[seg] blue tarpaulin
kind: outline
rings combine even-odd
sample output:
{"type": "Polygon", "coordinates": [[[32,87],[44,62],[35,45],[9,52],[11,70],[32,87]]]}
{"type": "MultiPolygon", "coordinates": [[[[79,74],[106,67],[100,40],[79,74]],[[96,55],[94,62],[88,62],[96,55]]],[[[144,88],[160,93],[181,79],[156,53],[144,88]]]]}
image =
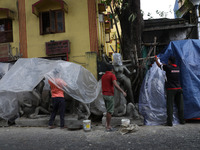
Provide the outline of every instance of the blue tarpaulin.
{"type": "MultiPolygon", "coordinates": [[[[183,89],[184,109],[184,115],[185,119],[200,118],[200,40],[193,40],[189,39],[191,40],[186,40],[172,41],[165,50],[164,53],[159,54],[158,56],[163,64],[168,64],[168,59],[171,55],[176,57],[176,62],[179,67],[181,72],[180,74],[181,84],[183,89]]],[[[140,113],[144,116],[146,125],[157,125],[162,124],[166,122],[166,105],[165,94],[163,89],[165,80],[165,72],[156,66],[155,62],[147,73],[142,84],[140,92],[139,105],[140,113]]],[[[174,125],[177,122],[176,111],[174,117],[174,125]]]]}
{"type": "Polygon", "coordinates": [[[193,40],[189,39],[191,40],[186,40],[174,41],[170,42],[170,43],[167,48],[163,54],[160,54],[160,59],[163,63],[167,64],[168,60],[168,57],[171,55],[175,56],[177,64],[180,68],[181,72],[181,84],[183,89],[184,107],[184,113],[185,119],[198,118],[200,118],[200,40],[193,40]]]}

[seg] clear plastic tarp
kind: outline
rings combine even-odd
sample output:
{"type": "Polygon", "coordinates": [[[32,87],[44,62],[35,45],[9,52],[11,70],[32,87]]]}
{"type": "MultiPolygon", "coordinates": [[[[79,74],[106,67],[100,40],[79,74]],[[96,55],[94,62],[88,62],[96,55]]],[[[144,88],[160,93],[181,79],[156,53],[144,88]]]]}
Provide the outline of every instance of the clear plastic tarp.
{"type": "Polygon", "coordinates": [[[103,98],[101,86],[101,80],[99,80],[98,83],[98,87],[100,87],[100,91],[98,96],[96,100],[91,103],[90,107],[90,111],[94,114],[98,116],[100,116],[105,112],[106,112],[105,104],[103,98]]]}
{"type": "Polygon", "coordinates": [[[122,65],[122,61],[121,54],[119,53],[113,53],[113,65],[122,65]]]}
{"type": "MultiPolygon", "coordinates": [[[[145,125],[161,125],[166,123],[167,118],[166,107],[165,89],[164,87],[166,75],[165,77],[165,71],[162,70],[154,63],[150,69],[147,72],[142,84],[140,92],[139,101],[139,110],[140,112],[143,116],[145,125]]],[[[178,123],[177,114],[175,107],[174,108],[174,113],[173,117],[174,119],[173,124],[177,124],[178,123]]]]}
{"type": "Polygon", "coordinates": [[[0,79],[6,74],[11,67],[13,65],[10,63],[0,63],[0,79]]]}
{"type": "Polygon", "coordinates": [[[0,81],[0,117],[4,119],[8,119],[14,116],[18,113],[18,101],[24,99],[25,93],[30,93],[44,78],[56,84],[54,78],[56,77],[54,71],[59,72],[59,78],[66,82],[67,86],[59,85],[55,85],[63,89],[65,93],[66,93],[75,99],[81,102],[86,103],[90,103],[94,101],[98,96],[101,90],[101,86],[97,86],[99,85],[93,74],[83,67],[77,64],[65,61],[59,60],[51,60],[36,58],[20,58],[12,67],[3,77],[0,81]]]}

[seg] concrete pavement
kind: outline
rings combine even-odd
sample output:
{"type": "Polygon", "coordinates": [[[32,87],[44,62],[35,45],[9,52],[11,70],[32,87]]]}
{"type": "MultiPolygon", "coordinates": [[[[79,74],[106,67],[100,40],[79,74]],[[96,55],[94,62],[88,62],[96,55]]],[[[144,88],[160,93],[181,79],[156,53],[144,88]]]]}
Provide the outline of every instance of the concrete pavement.
{"type": "Polygon", "coordinates": [[[105,128],[101,124],[93,123],[92,125],[92,129],[89,133],[82,130],[75,130],[61,129],[58,127],[54,129],[49,129],[46,127],[17,127],[13,126],[9,127],[0,127],[0,150],[51,150],[74,150],[78,149],[83,150],[90,150],[113,149],[122,150],[126,149],[143,150],[152,150],[156,149],[161,150],[165,149],[176,150],[178,149],[183,150],[200,150],[200,122],[194,122],[192,123],[187,123],[184,125],[177,125],[172,127],[164,126],[140,126],[139,130],[135,132],[122,135],[119,131],[111,132],[105,132],[105,128]]]}

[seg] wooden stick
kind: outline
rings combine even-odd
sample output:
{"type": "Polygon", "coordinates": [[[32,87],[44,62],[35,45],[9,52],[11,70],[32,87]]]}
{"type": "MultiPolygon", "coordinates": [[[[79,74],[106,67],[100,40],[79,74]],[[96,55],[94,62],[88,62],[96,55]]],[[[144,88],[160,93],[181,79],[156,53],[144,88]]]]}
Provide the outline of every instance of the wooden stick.
{"type": "Polygon", "coordinates": [[[154,37],[154,57],[156,54],[156,44],[155,46],[157,39],[157,37],[154,37]]]}
{"type": "MultiPolygon", "coordinates": [[[[155,56],[151,56],[147,58],[146,57],[144,58],[138,58],[139,61],[146,59],[150,59],[155,58],[155,56]]],[[[127,63],[131,62],[131,60],[122,60],[122,62],[127,63]]],[[[112,61],[111,61],[108,63],[112,63],[112,61]]]]}

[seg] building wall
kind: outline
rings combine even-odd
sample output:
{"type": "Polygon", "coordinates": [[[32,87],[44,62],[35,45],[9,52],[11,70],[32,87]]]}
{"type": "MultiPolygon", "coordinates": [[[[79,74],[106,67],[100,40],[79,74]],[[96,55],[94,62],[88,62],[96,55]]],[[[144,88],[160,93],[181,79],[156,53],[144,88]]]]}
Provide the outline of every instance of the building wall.
{"type": "MultiPolygon", "coordinates": [[[[20,47],[19,38],[19,29],[18,16],[17,1],[18,0],[1,0],[0,3],[0,8],[8,8],[13,11],[14,11],[14,20],[12,21],[13,29],[13,42],[10,43],[11,47],[11,48],[13,55],[16,55],[16,50],[20,51],[18,50],[20,49],[19,45],[20,47]]],[[[6,14],[6,13],[1,12],[0,14],[0,18],[2,19],[7,17],[6,14]]]]}
{"type": "MultiPolygon", "coordinates": [[[[97,22],[96,13],[96,1],[92,0],[63,0],[68,6],[68,12],[64,13],[65,21],[65,32],[61,33],[50,34],[40,35],[40,26],[39,17],[32,13],[32,5],[40,0],[8,0],[4,1],[0,1],[0,8],[8,8],[14,11],[16,16],[13,22],[13,37],[14,42],[11,43],[11,46],[17,48],[21,48],[22,57],[26,58],[41,57],[47,57],[46,52],[45,43],[52,41],[70,40],[70,46],[69,61],[79,64],[89,70],[97,77],[97,61],[98,45],[97,24],[94,24],[97,22]]],[[[40,8],[39,7],[40,11],[47,11],[50,7],[52,11],[53,10],[60,9],[60,5],[55,5],[51,6],[50,1],[46,0],[46,4],[40,8]]],[[[0,18],[4,16],[4,14],[0,12],[0,18]]]]}
{"type": "MultiPolygon", "coordinates": [[[[102,49],[101,53],[103,53],[107,55],[108,57],[110,53],[114,53],[113,52],[110,46],[112,46],[115,51],[119,52],[120,47],[119,46],[119,40],[115,24],[114,19],[112,20],[113,24],[113,29],[112,27],[109,34],[110,38],[110,43],[109,41],[108,43],[109,39],[107,38],[108,34],[105,32],[106,28],[105,21],[110,21],[111,21],[111,18],[110,18],[107,20],[104,17],[104,21],[103,22],[99,22],[97,23],[98,27],[98,40],[99,45],[98,45],[100,50],[102,49]],[[117,48],[116,50],[116,45],[115,34],[117,37],[117,48]],[[103,49],[102,47],[103,45],[103,49]]],[[[104,15],[108,14],[108,17],[110,13],[111,15],[111,10],[109,6],[107,6],[105,11],[101,12],[100,13],[100,14],[104,14],[104,15]]],[[[121,31],[120,22],[117,22],[118,30],[120,35],[121,35],[121,31]]],[[[98,0],[98,3],[102,2],[100,1],[102,0],[98,0]]],[[[97,17],[99,18],[99,14],[97,17]]]]}
{"type": "MultiPolygon", "coordinates": [[[[85,52],[91,51],[90,50],[89,26],[88,23],[88,13],[87,0],[65,0],[68,6],[68,13],[65,13],[65,32],[63,33],[40,35],[39,21],[39,17],[38,17],[32,13],[32,4],[33,4],[39,0],[26,0],[26,11],[27,29],[28,53],[28,57],[46,57],[45,42],[49,42],[51,40],[59,41],[62,40],[69,40],[70,42],[70,48],[69,61],[75,62],[77,63],[84,64],[85,62],[85,52]]],[[[55,9],[57,9],[56,6],[55,9]]]]}
{"type": "MultiPolygon", "coordinates": [[[[111,29],[110,36],[110,43],[106,43],[107,50],[106,53],[109,57],[109,53],[113,53],[113,52],[110,46],[112,46],[112,47],[114,50],[115,51],[119,52],[120,48],[119,43],[119,38],[117,32],[116,26],[113,18],[113,28],[111,29]],[[117,43],[118,43],[116,47],[116,36],[117,38],[117,43]]],[[[119,20],[117,23],[118,29],[118,31],[121,37],[121,28],[119,20]]],[[[111,13],[111,10],[109,6],[108,8],[107,6],[106,13],[111,13]]]]}

